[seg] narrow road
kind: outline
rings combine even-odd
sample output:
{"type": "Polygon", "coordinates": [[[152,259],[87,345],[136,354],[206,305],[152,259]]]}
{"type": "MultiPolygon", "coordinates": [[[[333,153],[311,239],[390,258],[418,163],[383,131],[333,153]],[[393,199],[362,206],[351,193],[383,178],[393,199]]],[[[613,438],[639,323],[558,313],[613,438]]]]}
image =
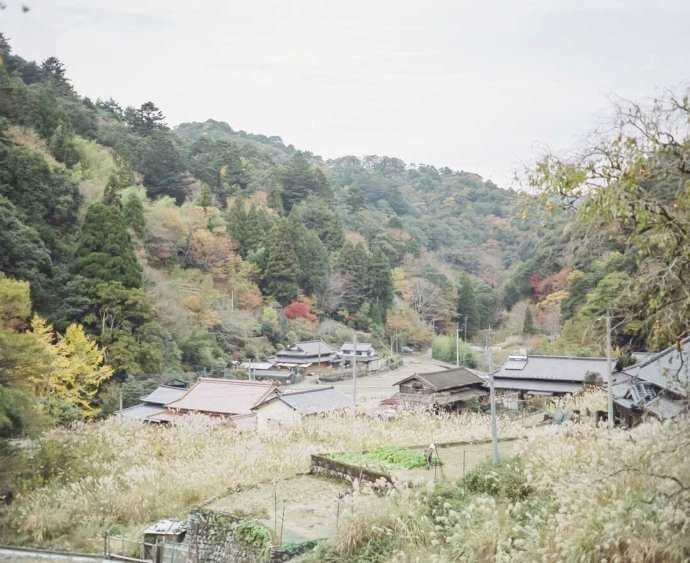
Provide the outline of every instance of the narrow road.
{"type": "MultiPolygon", "coordinates": [[[[384,371],[374,374],[357,378],[357,405],[368,409],[376,407],[380,401],[391,396],[396,392],[395,383],[404,378],[415,373],[427,373],[446,369],[446,365],[431,359],[430,355],[412,355],[403,357],[403,366],[395,370],[384,371]]],[[[351,378],[336,382],[330,382],[316,383],[314,379],[309,377],[299,383],[289,386],[289,390],[312,389],[317,385],[324,386],[332,386],[344,393],[351,396],[353,387],[351,378]]]]}
{"type": "Polygon", "coordinates": [[[99,556],[75,555],[69,554],[62,552],[46,550],[36,550],[20,548],[0,547],[0,562],[37,563],[43,563],[50,561],[69,563],[112,563],[112,560],[106,560],[99,556]]]}

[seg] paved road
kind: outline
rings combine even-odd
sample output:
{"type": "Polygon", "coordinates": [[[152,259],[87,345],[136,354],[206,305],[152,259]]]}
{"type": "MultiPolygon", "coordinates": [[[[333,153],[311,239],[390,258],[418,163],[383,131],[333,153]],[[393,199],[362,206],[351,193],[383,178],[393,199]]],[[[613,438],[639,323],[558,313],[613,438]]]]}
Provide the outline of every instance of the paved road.
{"type": "Polygon", "coordinates": [[[37,563],[43,563],[51,561],[69,563],[112,563],[112,561],[96,557],[91,557],[75,555],[68,555],[60,553],[54,553],[47,551],[33,551],[21,549],[4,548],[0,548],[0,562],[37,563]]]}
{"type": "MultiPolygon", "coordinates": [[[[393,395],[396,391],[394,384],[404,378],[415,373],[426,373],[443,370],[445,365],[434,360],[426,355],[417,355],[413,356],[404,356],[403,361],[403,366],[395,370],[382,372],[357,378],[357,405],[367,408],[372,408],[378,405],[378,402],[393,395]]],[[[336,382],[326,382],[317,384],[314,377],[308,377],[301,382],[290,386],[289,389],[313,389],[315,385],[332,386],[348,395],[352,395],[352,378],[336,382]]]]}

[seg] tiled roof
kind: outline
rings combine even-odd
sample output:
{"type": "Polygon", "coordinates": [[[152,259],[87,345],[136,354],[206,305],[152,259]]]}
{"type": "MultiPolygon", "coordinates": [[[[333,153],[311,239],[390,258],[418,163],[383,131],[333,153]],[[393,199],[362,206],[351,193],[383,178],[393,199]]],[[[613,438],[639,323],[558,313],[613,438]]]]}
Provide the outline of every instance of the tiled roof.
{"type": "MultiPolygon", "coordinates": [[[[364,352],[375,351],[372,345],[368,343],[356,343],[356,351],[360,352],[364,352]]],[[[346,342],[340,348],[341,352],[352,351],[354,347],[352,342],[346,342]]]]}
{"type": "Polygon", "coordinates": [[[173,387],[161,385],[149,394],[141,398],[141,401],[145,403],[163,406],[178,399],[187,392],[187,388],[173,387]]]}
{"type": "Polygon", "coordinates": [[[140,404],[134,406],[116,411],[115,415],[128,419],[142,421],[153,415],[155,415],[164,412],[163,407],[158,405],[140,404]]]}
{"type": "MultiPolygon", "coordinates": [[[[279,400],[287,405],[294,410],[304,414],[310,414],[328,412],[352,407],[353,403],[351,398],[332,387],[320,388],[288,392],[278,392],[263,403],[265,404],[273,400],[279,400]]],[[[262,404],[255,406],[255,408],[260,408],[262,404]]]]}
{"type": "Polygon", "coordinates": [[[543,380],[519,378],[500,378],[494,377],[494,389],[505,389],[519,391],[526,391],[536,393],[575,393],[583,390],[583,384],[579,382],[543,380]]]}
{"type": "Polygon", "coordinates": [[[418,379],[424,381],[436,391],[440,391],[453,388],[474,385],[480,385],[484,382],[476,375],[463,367],[430,373],[416,374],[407,377],[395,383],[396,386],[404,383],[413,379],[418,379]]]}
{"type": "Polygon", "coordinates": [[[318,357],[319,355],[324,358],[328,356],[336,353],[336,351],[323,341],[315,340],[311,341],[299,342],[285,350],[280,351],[276,354],[279,359],[295,356],[300,357],[318,357]]]}
{"type": "Polygon", "coordinates": [[[276,383],[266,382],[212,378],[200,378],[197,383],[193,386],[179,399],[166,406],[171,409],[219,414],[247,414],[251,412],[252,407],[259,403],[275,389],[276,383]]]}

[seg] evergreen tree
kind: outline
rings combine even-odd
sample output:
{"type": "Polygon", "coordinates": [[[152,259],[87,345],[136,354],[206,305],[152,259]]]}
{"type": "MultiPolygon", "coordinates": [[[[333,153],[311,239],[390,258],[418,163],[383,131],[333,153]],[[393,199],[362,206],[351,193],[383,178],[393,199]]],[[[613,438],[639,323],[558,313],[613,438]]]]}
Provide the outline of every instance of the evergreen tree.
{"type": "Polygon", "coordinates": [[[465,319],[467,319],[467,333],[468,339],[472,337],[480,327],[480,319],[478,305],[474,289],[474,285],[468,276],[465,273],[461,278],[458,290],[456,313],[458,321],[461,327],[464,327],[465,319]]]}
{"type": "Polygon", "coordinates": [[[207,212],[208,208],[213,206],[213,197],[210,189],[208,185],[204,184],[201,191],[198,202],[198,205],[203,208],[205,214],[207,212]]]}
{"type": "Polygon", "coordinates": [[[329,266],[329,259],[327,251],[316,232],[306,229],[300,223],[297,229],[293,229],[295,246],[299,265],[298,283],[301,289],[308,295],[322,295],[328,282],[329,266]]]}
{"type": "Polygon", "coordinates": [[[138,237],[143,238],[146,232],[146,225],[143,205],[141,200],[136,194],[130,194],[126,200],[123,209],[124,217],[127,223],[134,231],[138,237]]]}
{"type": "Polygon", "coordinates": [[[320,195],[327,196],[329,192],[327,181],[325,177],[321,171],[313,169],[302,153],[298,152],[292,156],[283,169],[281,177],[282,183],[282,194],[283,206],[286,212],[290,211],[294,205],[301,201],[310,195],[320,195]]]}
{"type": "Polygon", "coordinates": [[[273,296],[280,304],[287,305],[298,295],[298,258],[291,239],[292,231],[288,222],[284,220],[275,225],[271,234],[268,261],[264,275],[264,286],[268,294],[273,296]]]}
{"type": "Polygon", "coordinates": [[[96,203],[89,206],[78,240],[78,244],[75,256],[74,273],[93,280],[109,282],[114,281],[120,282],[126,287],[140,287],[142,282],[140,269],[122,213],[117,207],[96,203]]]}
{"type": "Polygon", "coordinates": [[[339,254],[338,267],[339,271],[344,274],[345,282],[341,299],[342,306],[350,313],[354,313],[359,310],[361,306],[367,298],[368,282],[368,259],[366,250],[362,244],[353,245],[348,241],[343,246],[339,254]]]}
{"type": "Polygon", "coordinates": [[[388,260],[383,251],[379,247],[370,254],[368,261],[367,296],[371,306],[372,320],[377,324],[385,323],[386,313],[392,303],[393,297],[393,285],[390,265],[388,260]]]}
{"type": "Polygon", "coordinates": [[[534,334],[536,331],[532,314],[529,305],[526,310],[523,327],[523,334],[534,334]]]}

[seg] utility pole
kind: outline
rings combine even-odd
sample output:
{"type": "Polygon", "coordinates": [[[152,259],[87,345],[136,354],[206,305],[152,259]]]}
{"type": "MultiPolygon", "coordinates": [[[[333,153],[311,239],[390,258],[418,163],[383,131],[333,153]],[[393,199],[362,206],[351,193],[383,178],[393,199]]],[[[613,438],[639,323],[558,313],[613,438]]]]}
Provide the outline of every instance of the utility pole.
{"type": "Polygon", "coordinates": [[[353,379],[352,386],[353,409],[356,408],[357,392],[357,387],[356,376],[357,378],[356,369],[356,362],[357,340],[356,331],[353,330],[353,351],[351,359],[352,363],[352,373],[353,379]]]}
{"type": "Polygon", "coordinates": [[[607,425],[609,429],[612,429],[614,425],[613,404],[612,373],[612,362],[611,339],[611,320],[609,311],[607,308],[606,319],[606,347],[607,369],[607,387],[608,409],[608,418],[607,425]]]}
{"type": "Polygon", "coordinates": [[[464,317],[464,341],[466,344],[467,340],[467,329],[468,317],[466,314],[464,317]]]}
{"type": "Polygon", "coordinates": [[[457,323],[456,328],[456,367],[460,367],[460,363],[459,350],[460,350],[459,339],[460,328],[459,323],[457,323]]]}
{"type": "Polygon", "coordinates": [[[491,433],[492,445],[492,463],[495,465],[499,463],[498,440],[497,431],[496,407],[494,377],[492,361],[491,342],[491,332],[490,328],[486,338],[486,345],[488,369],[489,374],[490,396],[491,433]]]}

